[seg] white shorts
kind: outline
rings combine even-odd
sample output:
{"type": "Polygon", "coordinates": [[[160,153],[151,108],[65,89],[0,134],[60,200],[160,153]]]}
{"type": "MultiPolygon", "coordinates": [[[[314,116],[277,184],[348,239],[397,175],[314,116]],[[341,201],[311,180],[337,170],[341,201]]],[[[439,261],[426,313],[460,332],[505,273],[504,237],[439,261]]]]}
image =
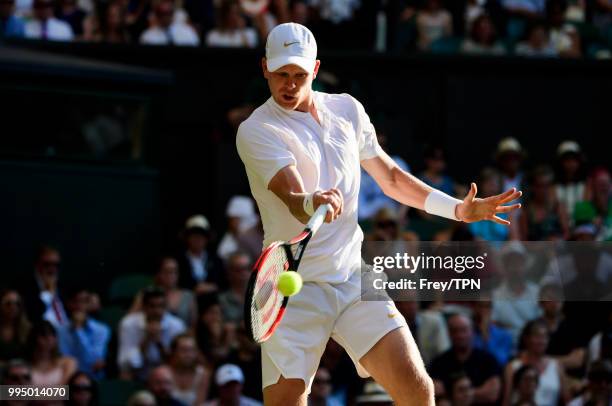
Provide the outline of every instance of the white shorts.
{"type": "Polygon", "coordinates": [[[300,292],[289,300],[285,314],[271,338],[262,344],[262,384],[263,388],[278,382],[281,375],[288,379],[294,378],[303,380],[309,394],[313,379],[329,338],[332,338],[345,349],[355,364],[358,374],[364,378],[370,376],[358,361],[388,332],[403,326],[407,326],[405,319],[399,312],[392,301],[360,301],[361,292],[360,271],[355,271],[345,283],[335,284],[312,282],[306,282],[300,292]]]}

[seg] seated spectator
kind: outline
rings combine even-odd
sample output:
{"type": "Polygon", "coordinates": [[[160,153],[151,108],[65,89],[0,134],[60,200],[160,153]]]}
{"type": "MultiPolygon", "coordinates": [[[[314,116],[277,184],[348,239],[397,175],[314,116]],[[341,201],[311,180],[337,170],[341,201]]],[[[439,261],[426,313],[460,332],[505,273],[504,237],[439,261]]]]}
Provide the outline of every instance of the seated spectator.
{"type": "Polygon", "coordinates": [[[308,406],[341,406],[341,404],[335,399],[331,397],[332,388],[331,381],[331,376],[328,370],[324,367],[320,367],[315,374],[312,384],[311,391],[308,400],[308,406]]]}
{"type": "Polygon", "coordinates": [[[7,289],[0,292],[0,364],[12,359],[25,357],[26,341],[31,328],[31,325],[25,314],[22,300],[18,292],[14,290],[7,289]]]}
{"type": "Polygon", "coordinates": [[[135,393],[128,399],[127,406],[157,406],[156,399],[150,391],[142,390],[135,393]]]}
{"type": "Polygon", "coordinates": [[[518,140],[512,137],[506,137],[498,143],[496,154],[496,161],[497,167],[501,176],[501,190],[505,191],[514,187],[518,190],[523,190],[523,177],[522,164],[525,156],[525,152],[518,140]]]}
{"type": "Polygon", "coordinates": [[[453,375],[463,371],[468,376],[474,387],[474,404],[494,404],[498,401],[501,389],[500,368],[495,358],[486,351],[474,348],[473,343],[473,328],[471,320],[467,316],[460,314],[454,314],[448,318],[448,326],[451,342],[451,348],[447,351],[434,359],[430,367],[430,374],[434,380],[436,396],[445,394],[445,387],[450,387],[449,383],[453,375]]]}
{"type": "Polygon", "coordinates": [[[200,364],[198,354],[198,349],[194,337],[188,334],[182,334],[175,337],[171,344],[168,365],[172,374],[174,385],[172,392],[173,397],[187,405],[200,405],[206,400],[208,396],[210,377],[210,373],[205,366],[200,364]]]}
{"type": "MultiPolygon", "coordinates": [[[[3,371],[2,385],[8,385],[15,386],[32,385],[32,373],[30,365],[22,359],[17,358],[8,361],[3,371]]],[[[39,402],[32,401],[30,402],[22,400],[6,400],[1,404],[8,406],[24,406],[33,405],[39,402]]]]}
{"type": "Polygon", "coordinates": [[[540,22],[536,22],[531,24],[527,31],[526,40],[518,43],[515,49],[515,54],[520,56],[529,57],[554,57],[558,56],[557,51],[550,40],[549,32],[545,24],[540,22]]]}
{"type": "Polygon", "coordinates": [[[449,386],[445,390],[449,395],[452,405],[453,406],[469,406],[474,405],[474,390],[470,378],[464,373],[460,372],[450,377],[449,386]]]}
{"type": "Polygon", "coordinates": [[[574,218],[576,225],[588,223],[593,224],[596,230],[596,240],[603,241],[612,241],[612,182],[610,174],[606,168],[601,167],[594,169],[588,180],[587,193],[589,197],[587,200],[577,203],[574,210],[574,218]]]}
{"type": "MultiPolygon", "coordinates": [[[[508,240],[510,233],[510,227],[493,222],[487,221],[468,223],[468,228],[475,238],[491,242],[494,246],[499,248],[502,245],[501,242],[508,240]]],[[[494,168],[484,168],[480,173],[477,185],[479,193],[481,197],[488,197],[501,193],[500,175],[494,168]]],[[[501,213],[497,216],[503,219],[508,219],[508,214],[501,213]]]]}
{"type": "Polygon", "coordinates": [[[59,347],[61,353],[75,358],[78,362],[78,369],[98,379],[104,378],[105,361],[108,347],[111,336],[111,332],[108,326],[92,318],[88,314],[91,298],[90,292],[84,288],[75,288],[67,294],[67,306],[70,319],[68,323],[57,327],[59,347]]]}
{"type": "Polygon", "coordinates": [[[196,329],[196,337],[199,348],[208,360],[213,363],[219,362],[227,357],[233,347],[235,339],[235,324],[224,323],[223,316],[218,297],[215,293],[211,294],[201,295],[198,300],[199,317],[196,329]]]}
{"type": "Polygon", "coordinates": [[[557,147],[557,173],[555,185],[555,192],[557,200],[565,207],[568,214],[569,224],[574,226],[574,220],[573,216],[576,202],[585,200],[586,192],[586,186],[584,172],[584,158],[579,144],[574,141],[564,141],[557,147]]]}
{"type": "Polygon", "coordinates": [[[258,223],[258,217],[255,211],[253,200],[249,197],[245,196],[233,196],[228,203],[226,210],[227,221],[228,227],[226,232],[220,242],[217,250],[217,254],[223,261],[227,261],[230,255],[241,248],[239,241],[240,235],[258,223]]]}
{"type": "Polygon", "coordinates": [[[446,166],[446,157],[443,148],[436,146],[428,146],[425,150],[424,154],[425,166],[425,170],[418,176],[421,180],[430,186],[450,195],[455,195],[455,185],[453,181],[449,176],[445,174],[446,166]]]}
{"type": "MultiPolygon", "coordinates": [[[[549,340],[548,331],[546,325],[540,321],[530,321],[525,327],[522,332],[519,345],[520,354],[505,367],[505,382],[513,382],[513,376],[516,371],[523,366],[528,365],[533,367],[537,370],[539,375],[537,388],[535,394],[535,401],[537,405],[557,405],[560,401],[567,402],[569,395],[564,369],[555,359],[546,355],[546,351],[549,340]]],[[[513,404],[516,400],[517,395],[512,384],[508,384],[505,388],[504,395],[504,405],[508,406],[513,404]]]]}
{"type": "Polygon", "coordinates": [[[25,28],[25,37],[31,39],[35,39],[57,41],[72,41],[74,37],[73,32],[69,24],[56,18],[53,16],[54,8],[54,0],[34,0],[33,7],[34,10],[33,14],[34,18],[26,23],[25,28]]]}
{"type": "Polygon", "coordinates": [[[425,51],[429,50],[432,43],[437,40],[452,36],[452,16],[447,10],[443,8],[440,0],[427,0],[424,7],[418,12],[416,20],[418,35],[417,43],[420,50],[425,51]]]}
{"type": "Polygon", "coordinates": [[[511,405],[522,406],[536,406],[535,396],[539,381],[539,377],[538,370],[534,367],[530,365],[524,365],[516,370],[512,377],[512,383],[515,394],[513,395],[517,400],[511,405]]]}
{"type": "Polygon", "coordinates": [[[248,283],[251,273],[252,262],[248,255],[242,252],[238,251],[229,257],[226,268],[227,276],[229,283],[229,289],[219,294],[219,302],[223,315],[225,321],[238,325],[243,322],[244,310],[244,300],[248,283]]]}
{"type": "Polygon", "coordinates": [[[225,285],[224,274],[221,262],[213,251],[208,250],[211,234],[210,224],[205,216],[201,215],[194,215],[187,220],[185,227],[182,233],[182,237],[185,247],[183,253],[178,257],[180,274],[179,277],[179,286],[187,289],[194,290],[197,295],[216,291],[225,285]]]}
{"type": "Polygon", "coordinates": [[[157,406],[186,406],[188,405],[175,398],[172,394],[172,390],[174,386],[173,376],[170,368],[163,365],[162,366],[158,366],[151,370],[147,380],[148,385],[148,389],[154,397],[157,406]]]}
{"type": "Polygon", "coordinates": [[[476,20],[482,15],[486,14],[485,6],[486,4],[486,0],[467,0],[465,6],[464,18],[465,22],[465,32],[468,33],[472,32],[473,25],[476,20]]]}
{"type": "MultiPolygon", "coordinates": [[[[182,320],[185,325],[190,328],[195,326],[197,318],[197,307],[194,294],[189,290],[178,287],[179,273],[178,263],[172,256],[166,256],[160,260],[158,269],[154,279],[154,285],[164,291],[166,295],[167,304],[167,308],[170,313],[182,320]]],[[[136,297],[130,311],[137,312],[142,310],[142,291],[136,297]]]]}
{"type": "Polygon", "coordinates": [[[287,0],[241,0],[240,3],[242,11],[246,14],[253,23],[259,34],[259,38],[265,41],[269,33],[276,25],[292,21],[289,16],[289,5],[287,0]]]}
{"type": "Polygon", "coordinates": [[[239,366],[243,372],[248,378],[243,385],[243,395],[262,401],[262,386],[261,353],[258,346],[250,337],[246,328],[243,323],[236,330],[236,344],[233,350],[226,358],[227,362],[239,366]]]}
{"type": "Polygon", "coordinates": [[[553,172],[546,166],[539,166],[534,169],[530,176],[527,192],[522,213],[519,219],[519,227],[521,240],[526,241],[539,241],[564,240],[569,238],[569,223],[566,208],[555,198],[553,187],[553,172]]]}
{"type": "Polygon", "coordinates": [[[242,395],[242,389],[245,379],[242,370],[237,366],[233,364],[224,364],[218,368],[215,374],[215,383],[218,389],[218,398],[212,400],[204,403],[205,406],[227,406],[231,405],[248,406],[261,406],[262,404],[255,400],[242,395]]]}
{"type": "Polygon", "coordinates": [[[605,35],[609,33],[610,27],[612,27],[612,0],[596,0],[592,8],[593,8],[592,22],[598,29],[601,35],[605,35]]]}
{"type": "Polygon", "coordinates": [[[58,345],[56,332],[52,324],[43,320],[34,324],[30,332],[27,343],[28,358],[32,367],[32,385],[65,385],[73,374],[77,369],[77,361],[74,357],[60,355],[58,345]]]}
{"type": "Polygon", "coordinates": [[[608,406],[611,402],[612,398],[612,364],[606,360],[604,361],[597,361],[590,366],[587,377],[587,387],[585,392],[568,403],[568,406],[584,406],[591,405],[595,406],[600,405],[608,406]]]}
{"type": "Polygon", "coordinates": [[[158,288],[153,287],[143,290],[143,311],[128,314],[122,319],[119,326],[118,349],[118,363],[122,379],[132,379],[136,377],[143,381],[151,369],[161,364],[174,337],[184,332],[186,328],[182,320],[174,316],[167,311],[167,302],[165,292],[158,288]]]}
{"type": "Polygon", "coordinates": [[[463,41],[461,48],[461,52],[465,54],[480,55],[504,55],[506,52],[504,45],[497,41],[497,37],[495,28],[491,19],[488,15],[482,14],[474,20],[471,30],[469,32],[470,36],[463,41]]]}
{"type": "Polygon", "coordinates": [[[404,232],[401,228],[400,220],[395,210],[387,208],[381,208],[375,215],[372,220],[372,231],[365,236],[365,241],[376,242],[383,242],[386,244],[381,244],[369,245],[364,251],[364,257],[369,261],[371,255],[382,255],[383,251],[388,253],[399,252],[406,249],[407,245],[405,242],[411,241],[415,242],[419,240],[417,233],[408,231],[404,232]]]}
{"type": "Polygon", "coordinates": [[[494,355],[499,365],[505,365],[513,354],[514,349],[512,336],[509,332],[493,323],[491,318],[492,314],[492,304],[490,300],[483,299],[473,303],[472,307],[473,311],[473,319],[475,327],[474,336],[474,347],[485,350],[494,355]]]}
{"type": "Polygon", "coordinates": [[[563,57],[573,58],[577,58],[581,56],[581,48],[580,37],[575,26],[566,22],[565,18],[568,4],[566,0],[549,0],[546,7],[547,9],[548,23],[550,27],[550,40],[559,55],[563,57]]]}
{"type": "Polygon", "coordinates": [[[21,38],[25,36],[25,22],[19,17],[15,15],[15,0],[0,0],[0,39],[3,38],[14,37],[21,38]]]}
{"type": "Polygon", "coordinates": [[[78,371],[68,380],[69,392],[69,399],[66,403],[66,406],[92,406],[97,405],[97,396],[98,398],[96,383],[89,376],[89,375],[82,371],[78,371]]]}
{"type": "Polygon", "coordinates": [[[198,46],[200,42],[199,38],[195,30],[186,23],[179,20],[174,20],[175,8],[173,0],[162,0],[156,4],[154,11],[155,19],[154,25],[144,31],[140,37],[140,43],[147,45],[167,45],[190,46],[198,46]]]}
{"type": "Polygon", "coordinates": [[[240,6],[238,2],[234,0],[226,0],[222,2],[218,12],[218,22],[216,27],[207,33],[206,44],[211,47],[225,47],[252,48],[256,47],[258,43],[258,37],[255,29],[246,26],[245,20],[240,13],[240,6]]]}
{"type": "Polygon", "coordinates": [[[450,347],[450,340],[446,324],[444,318],[440,312],[433,310],[420,310],[418,301],[416,299],[416,292],[412,291],[407,291],[409,297],[403,297],[401,301],[396,301],[396,306],[399,312],[404,316],[420,352],[422,358],[425,365],[429,365],[434,358],[448,350],[450,347]]]}
{"type": "Polygon", "coordinates": [[[492,298],[493,305],[492,320],[500,326],[506,328],[512,335],[515,347],[520,333],[527,322],[539,317],[540,313],[538,306],[539,294],[539,289],[537,285],[527,280],[526,276],[530,260],[529,254],[522,243],[518,241],[510,241],[505,244],[501,251],[501,258],[504,274],[504,278],[500,286],[493,291],[492,298]]]}
{"type": "Polygon", "coordinates": [[[103,42],[112,43],[129,43],[131,40],[126,21],[126,11],[119,1],[111,1],[103,12],[99,22],[100,28],[99,36],[93,39],[103,42]]]}
{"type": "Polygon", "coordinates": [[[87,16],[86,12],[79,7],[76,0],[59,0],[59,6],[55,14],[56,18],[69,24],[75,37],[79,38],[83,35],[84,27],[84,21],[87,16]]]}
{"type": "Polygon", "coordinates": [[[372,380],[370,380],[365,383],[362,393],[356,398],[356,404],[359,405],[382,406],[392,406],[393,402],[391,398],[381,385],[372,380]]]}

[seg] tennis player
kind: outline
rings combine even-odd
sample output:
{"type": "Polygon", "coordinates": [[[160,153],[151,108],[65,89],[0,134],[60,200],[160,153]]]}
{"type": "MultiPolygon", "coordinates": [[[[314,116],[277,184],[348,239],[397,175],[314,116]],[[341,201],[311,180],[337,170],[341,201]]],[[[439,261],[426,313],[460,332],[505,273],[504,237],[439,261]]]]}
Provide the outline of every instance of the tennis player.
{"type": "Polygon", "coordinates": [[[496,215],[518,208],[518,204],[503,206],[519,197],[521,193],[513,189],[499,195],[483,199],[476,198],[476,185],[472,184],[471,189],[462,202],[430,187],[400,168],[378,145],[374,128],[362,105],[348,94],[328,94],[311,90],[320,65],[314,36],[306,27],[292,22],[275,27],[267,37],[266,56],[262,60],[263,75],[268,81],[271,97],[240,125],[236,139],[238,152],[245,166],[252,193],[259,207],[265,233],[265,245],[277,240],[288,240],[298,234],[319,205],[329,203],[334,209],[309,244],[298,270],[304,281],[303,289],[289,301],[284,317],[272,337],[262,344],[262,362],[264,402],[269,406],[304,405],[322,354],[330,336],[344,347],[354,362],[360,377],[371,376],[386,389],[397,405],[434,406],[433,386],[407,325],[392,301],[360,301],[360,276],[362,233],[357,221],[357,207],[360,179],[360,164],[371,175],[386,194],[400,203],[451,219],[468,222],[487,220],[510,224],[496,215]]]}

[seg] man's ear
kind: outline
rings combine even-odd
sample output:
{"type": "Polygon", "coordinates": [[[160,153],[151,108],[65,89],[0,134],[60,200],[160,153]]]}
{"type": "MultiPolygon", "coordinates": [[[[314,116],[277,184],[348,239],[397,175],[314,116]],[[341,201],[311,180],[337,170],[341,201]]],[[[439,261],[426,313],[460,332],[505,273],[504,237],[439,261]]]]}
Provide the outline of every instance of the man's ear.
{"type": "Polygon", "coordinates": [[[316,60],[316,61],[313,74],[313,80],[317,76],[320,65],[320,60],[316,60]]]}
{"type": "Polygon", "coordinates": [[[266,59],[264,56],[261,61],[261,65],[264,78],[268,79],[269,77],[269,71],[267,70],[267,66],[266,59]]]}

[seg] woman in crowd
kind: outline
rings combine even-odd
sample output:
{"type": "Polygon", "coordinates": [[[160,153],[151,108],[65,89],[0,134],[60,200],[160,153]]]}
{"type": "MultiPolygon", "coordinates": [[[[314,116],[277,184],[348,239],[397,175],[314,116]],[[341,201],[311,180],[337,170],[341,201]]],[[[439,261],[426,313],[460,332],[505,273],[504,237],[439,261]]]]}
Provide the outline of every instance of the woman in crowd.
{"type": "Polygon", "coordinates": [[[17,291],[8,289],[0,292],[0,361],[3,362],[16,358],[23,358],[25,349],[26,342],[31,326],[25,314],[21,297],[17,291]]]}
{"type": "Polygon", "coordinates": [[[32,385],[62,385],[67,384],[70,378],[77,369],[77,363],[75,359],[71,357],[61,356],[59,352],[57,338],[55,330],[52,324],[45,320],[35,324],[30,332],[27,342],[27,350],[32,368],[32,385]]]}
{"type": "Polygon", "coordinates": [[[450,37],[452,33],[452,16],[447,10],[443,8],[440,0],[427,0],[425,7],[417,13],[418,46],[421,50],[425,51],[430,49],[431,44],[435,41],[446,37],[450,37]]]}
{"type": "Polygon", "coordinates": [[[470,36],[463,41],[461,51],[466,54],[486,55],[502,55],[506,53],[504,46],[499,42],[497,40],[497,36],[495,28],[491,19],[488,15],[482,14],[475,19],[470,30],[470,36]]]}
{"type": "Polygon", "coordinates": [[[181,334],[174,338],[171,344],[171,351],[169,359],[169,364],[173,377],[174,387],[172,393],[173,397],[187,405],[199,406],[205,401],[208,395],[210,377],[210,373],[201,363],[199,359],[198,349],[194,337],[189,334],[181,334]]]}
{"type": "Polygon", "coordinates": [[[515,375],[522,367],[527,366],[533,368],[537,373],[537,386],[535,390],[534,398],[537,405],[546,405],[555,406],[560,402],[567,402],[569,395],[564,369],[555,359],[546,355],[549,338],[547,326],[541,321],[535,320],[527,323],[522,332],[519,346],[520,352],[516,359],[512,360],[505,368],[505,388],[503,402],[504,406],[512,406],[528,393],[529,385],[523,381],[524,374],[514,379],[515,375]]]}
{"type": "Polygon", "coordinates": [[[98,403],[98,397],[96,383],[84,372],[78,371],[68,380],[70,399],[66,404],[69,406],[96,406],[98,403]]]}
{"type": "Polygon", "coordinates": [[[258,38],[257,31],[251,27],[247,27],[245,19],[241,14],[240,4],[236,1],[232,0],[228,0],[223,2],[218,10],[218,25],[207,34],[206,41],[207,45],[213,47],[241,47],[254,48],[258,43],[258,38]]]}
{"type": "Polygon", "coordinates": [[[199,349],[210,362],[216,364],[227,357],[234,346],[235,348],[235,327],[230,323],[224,323],[221,307],[219,303],[217,294],[212,293],[198,296],[199,317],[196,328],[196,338],[199,349]]]}

